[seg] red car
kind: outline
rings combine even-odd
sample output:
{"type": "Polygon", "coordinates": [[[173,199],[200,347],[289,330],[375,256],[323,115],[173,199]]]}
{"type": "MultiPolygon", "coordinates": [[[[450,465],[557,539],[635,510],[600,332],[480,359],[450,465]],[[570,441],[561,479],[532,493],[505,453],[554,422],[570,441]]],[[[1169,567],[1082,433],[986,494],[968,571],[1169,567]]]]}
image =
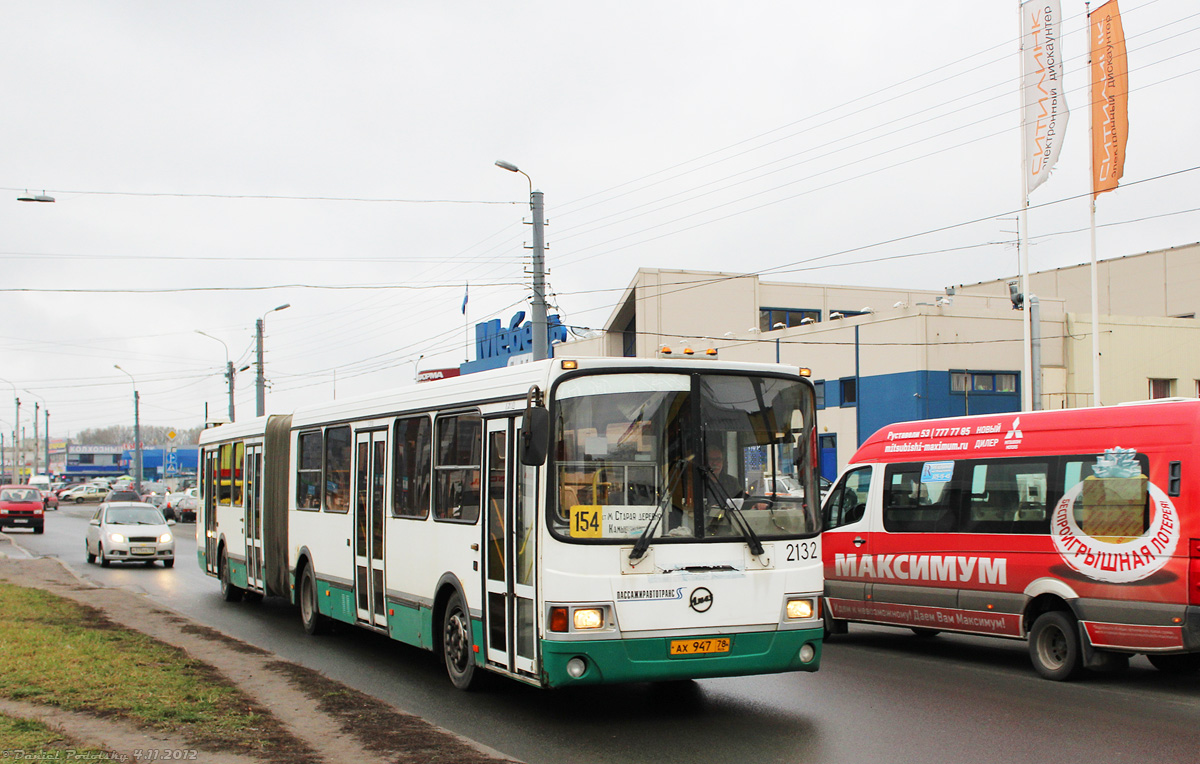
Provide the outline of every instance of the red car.
{"type": "Polygon", "coordinates": [[[17,528],[31,528],[36,535],[44,532],[44,507],[42,494],[37,488],[26,485],[2,485],[0,489],[0,528],[10,527],[17,528]]]}
{"type": "Polygon", "coordinates": [[[40,492],[42,496],[44,509],[47,511],[52,510],[57,510],[59,506],[59,501],[58,496],[54,491],[48,490],[41,490],[40,492]]]}

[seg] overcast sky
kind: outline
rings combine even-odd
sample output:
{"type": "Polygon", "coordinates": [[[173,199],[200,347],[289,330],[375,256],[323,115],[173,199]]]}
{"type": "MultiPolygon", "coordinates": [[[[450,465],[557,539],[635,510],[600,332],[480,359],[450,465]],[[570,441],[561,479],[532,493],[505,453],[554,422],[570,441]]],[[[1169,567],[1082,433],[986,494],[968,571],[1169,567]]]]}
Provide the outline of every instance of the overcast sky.
{"type": "MultiPolygon", "coordinates": [[[[0,124],[0,375],[22,398],[21,422],[30,438],[34,400],[50,406],[52,436],[132,421],[132,385],[117,363],[136,378],[144,423],[188,427],[226,409],[223,347],[195,330],[223,339],[239,368],[252,360],[255,321],[277,305],[292,306],[265,318],[269,412],[411,383],[418,356],[423,369],[463,362],[469,323],[510,316],[528,300],[528,183],[492,165],[498,158],[517,164],[546,195],[551,299],[569,326],[601,327],[638,267],[760,272],[774,280],[938,289],[1016,274],[1015,211],[1021,206],[1016,2],[639,2],[4,2],[0,39],[4,117],[0,124]],[[54,204],[18,203],[24,191],[55,196],[54,204]],[[460,311],[469,282],[468,316],[460,311]]],[[[1200,241],[1200,6],[1193,0],[1121,0],[1130,68],[1130,135],[1123,187],[1098,199],[1098,250],[1102,259],[1200,241]]],[[[1062,0],[1069,126],[1058,168],[1030,198],[1031,269],[1041,270],[1088,261],[1088,125],[1084,3],[1062,0]]],[[[254,369],[237,375],[238,419],[254,414],[254,369]]],[[[11,387],[0,381],[0,430],[12,429],[11,387]]]]}

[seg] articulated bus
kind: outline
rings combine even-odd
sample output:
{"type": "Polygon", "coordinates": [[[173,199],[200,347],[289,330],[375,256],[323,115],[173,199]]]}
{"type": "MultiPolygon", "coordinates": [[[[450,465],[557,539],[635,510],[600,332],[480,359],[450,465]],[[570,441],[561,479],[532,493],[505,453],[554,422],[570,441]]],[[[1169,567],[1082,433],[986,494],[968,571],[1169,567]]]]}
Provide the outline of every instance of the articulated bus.
{"type": "Polygon", "coordinates": [[[466,689],[486,670],[544,687],[818,670],[822,645],[820,519],[813,385],[797,367],[702,360],[595,359],[541,361],[411,387],[364,399],[310,406],[282,415],[207,429],[202,435],[202,501],[197,523],[199,565],[219,580],[226,601],[278,594],[298,605],[305,630],[317,634],[332,618],[438,653],[454,685],[466,689]],[[771,476],[794,476],[799,490],[754,493],[771,476]]]}
{"type": "Polygon", "coordinates": [[[1145,654],[1154,666],[1166,672],[1191,673],[1200,670],[1200,490],[1194,474],[1200,466],[1200,400],[1191,399],[1079,409],[984,415],[898,423],[882,428],[863,443],[825,502],[826,617],[831,633],[840,633],[852,621],[908,627],[924,638],[945,631],[1026,639],[1034,667],[1045,678],[1064,681],[1090,668],[1109,670],[1127,667],[1130,654],[1145,654]]]}

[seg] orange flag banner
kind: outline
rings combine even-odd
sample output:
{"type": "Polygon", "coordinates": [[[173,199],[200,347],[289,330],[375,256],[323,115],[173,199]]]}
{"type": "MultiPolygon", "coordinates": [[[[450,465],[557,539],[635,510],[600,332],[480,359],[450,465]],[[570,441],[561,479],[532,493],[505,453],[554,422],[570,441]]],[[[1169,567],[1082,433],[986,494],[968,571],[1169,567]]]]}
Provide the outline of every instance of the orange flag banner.
{"type": "Polygon", "coordinates": [[[1128,97],[1127,60],[1124,35],[1117,0],[1110,1],[1091,13],[1089,19],[1091,54],[1091,79],[1093,199],[1103,192],[1115,189],[1123,173],[1128,133],[1127,101],[1128,97]]]}

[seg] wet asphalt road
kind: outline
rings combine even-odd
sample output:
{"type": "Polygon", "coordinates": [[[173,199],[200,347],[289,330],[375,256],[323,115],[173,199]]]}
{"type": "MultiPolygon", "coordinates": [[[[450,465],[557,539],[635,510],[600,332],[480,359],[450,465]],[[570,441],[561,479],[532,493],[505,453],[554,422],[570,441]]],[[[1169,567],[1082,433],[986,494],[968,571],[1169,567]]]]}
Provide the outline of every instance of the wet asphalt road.
{"type": "MultiPolygon", "coordinates": [[[[30,554],[58,556],[87,579],[144,593],[170,607],[233,636],[271,650],[530,764],[753,762],[757,764],[815,762],[1090,762],[1196,761],[1200,710],[1200,677],[1179,678],[1162,675],[1139,657],[1127,672],[1067,684],[1040,680],[1029,664],[1024,643],[973,637],[945,636],[922,640],[903,630],[859,627],[827,646],[819,673],[709,680],[669,687],[643,684],[548,692],[497,679],[475,693],[454,691],[433,655],[347,626],[315,639],[303,634],[297,611],[275,597],[258,604],[221,602],[217,583],[197,567],[192,525],[178,525],[176,568],[88,565],[84,559],[83,534],[95,504],[48,513],[45,535],[6,534],[30,554]]],[[[22,556],[13,546],[0,542],[0,553],[22,556]]]]}

